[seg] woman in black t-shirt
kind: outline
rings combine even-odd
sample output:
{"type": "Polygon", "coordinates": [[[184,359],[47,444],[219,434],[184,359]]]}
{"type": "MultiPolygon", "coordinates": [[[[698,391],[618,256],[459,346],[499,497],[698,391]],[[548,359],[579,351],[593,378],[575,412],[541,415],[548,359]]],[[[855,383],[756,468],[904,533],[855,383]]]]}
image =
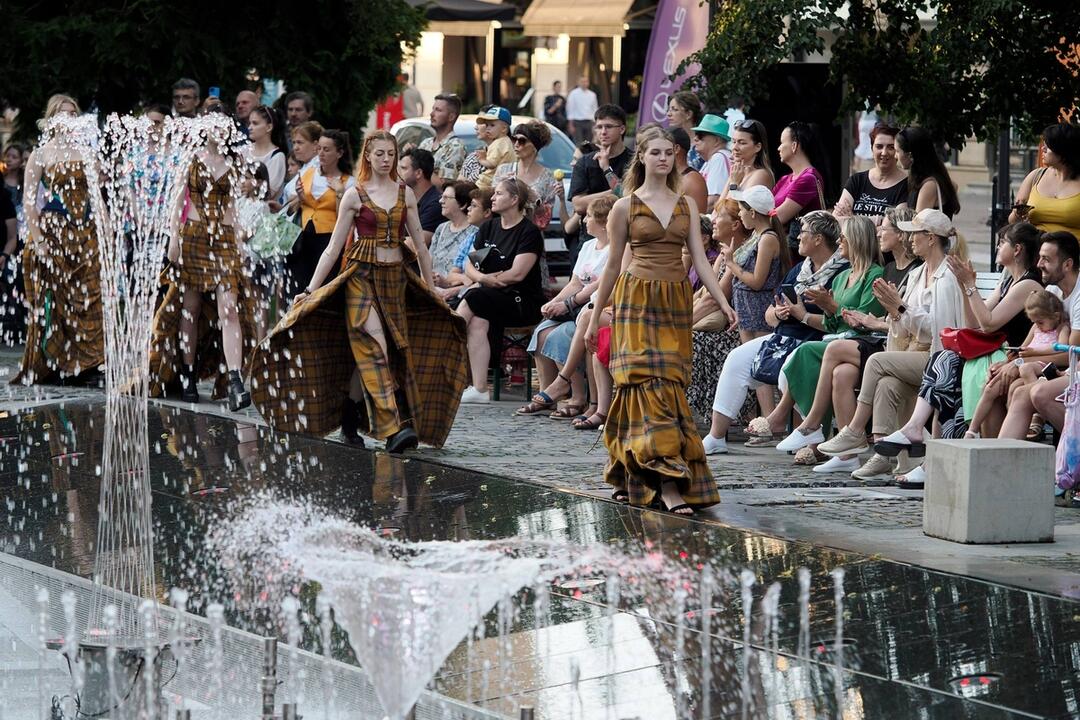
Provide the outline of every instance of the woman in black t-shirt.
{"type": "Polygon", "coordinates": [[[834,215],[839,218],[854,215],[871,216],[878,224],[886,209],[906,202],[908,191],[907,174],[898,166],[895,139],[900,130],[880,122],[870,133],[875,166],[869,170],[853,174],[848,180],[834,209],[834,215]]]}
{"type": "Polygon", "coordinates": [[[535,206],[529,187],[518,179],[506,179],[496,184],[492,200],[492,211],[500,216],[486,221],[481,225],[474,242],[474,250],[465,266],[465,273],[473,284],[463,297],[457,311],[468,321],[468,348],[473,383],[462,395],[462,403],[488,403],[487,372],[492,352],[492,340],[500,341],[505,327],[534,325],[541,319],[540,310],[544,300],[540,261],[544,246],[541,232],[527,216],[527,210],[535,206]]]}

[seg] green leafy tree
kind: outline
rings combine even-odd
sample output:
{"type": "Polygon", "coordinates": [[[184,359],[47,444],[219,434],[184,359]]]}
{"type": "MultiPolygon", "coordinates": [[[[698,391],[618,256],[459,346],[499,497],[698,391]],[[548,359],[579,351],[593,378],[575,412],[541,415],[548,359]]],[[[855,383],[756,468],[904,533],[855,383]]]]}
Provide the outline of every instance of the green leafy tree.
{"type": "Polygon", "coordinates": [[[720,1],[706,47],[689,60],[701,63],[703,72],[695,81],[712,104],[721,104],[729,95],[742,95],[751,101],[767,96],[769,73],[782,60],[825,49],[824,34],[832,34],[830,72],[834,80],[845,84],[845,111],[864,107],[864,102],[881,107],[902,122],[921,124],[957,148],[971,135],[986,141],[996,136],[1006,118],[1025,136],[1031,137],[1080,102],[1079,57],[1075,33],[1080,24],[1080,4],[1038,0],[863,0],[844,3],[833,0],[766,0],[754,3],[720,1]]]}
{"type": "Polygon", "coordinates": [[[327,126],[345,129],[357,137],[375,103],[394,89],[404,47],[416,47],[425,23],[423,12],[402,0],[311,0],[300,5],[282,0],[267,0],[258,5],[200,0],[78,0],[61,4],[14,0],[4,4],[5,40],[0,46],[0,65],[5,79],[2,104],[21,109],[20,135],[31,136],[36,132],[32,119],[40,115],[49,96],[57,91],[72,94],[86,107],[94,106],[102,112],[129,111],[146,102],[169,102],[171,85],[178,77],[194,77],[203,87],[219,86],[227,103],[242,89],[253,87],[260,76],[283,80],[288,88],[308,91],[315,99],[317,117],[327,126]]]}

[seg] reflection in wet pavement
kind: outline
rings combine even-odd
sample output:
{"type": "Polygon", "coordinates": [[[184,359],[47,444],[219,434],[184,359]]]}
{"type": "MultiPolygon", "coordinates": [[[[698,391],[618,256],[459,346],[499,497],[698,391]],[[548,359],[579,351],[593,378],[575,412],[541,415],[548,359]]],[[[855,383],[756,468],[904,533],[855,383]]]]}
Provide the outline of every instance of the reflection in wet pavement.
{"type": "MultiPolygon", "coordinates": [[[[807,546],[413,460],[393,458],[170,407],[151,406],[150,429],[157,590],[162,599],[170,587],[188,588],[195,612],[233,592],[202,539],[213,523],[228,522],[239,501],[263,491],[303,498],[398,539],[459,540],[518,536],[564,540],[583,545],[612,542],[661,553],[673,563],[694,563],[703,558],[756,574],[747,717],[813,718],[833,715],[834,605],[831,569],[845,567],[843,718],[1075,717],[1080,683],[1080,606],[1073,602],[874,559],[807,546]],[[760,605],[767,586],[779,580],[778,654],[765,653],[760,605]],[[797,568],[811,570],[809,659],[797,657],[799,626],[797,568]]],[[[723,588],[709,613],[687,607],[685,629],[660,622],[650,608],[627,597],[615,613],[608,605],[603,585],[552,588],[550,618],[536,619],[524,602],[506,641],[497,638],[493,622],[451,654],[433,685],[436,691],[509,715],[522,703],[536,704],[538,718],[699,718],[706,703],[712,717],[743,717],[742,610],[738,587],[723,588]],[[714,618],[709,699],[702,698],[701,618],[714,618]]],[[[1,551],[85,577],[93,571],[103,420],[101,404],[44,405],[0,420],[0,492],[7,521],[0,525],[1,551]]],[[[271,620],[233,607],[228,622],[255,631],[273,631],[271,620]]],[[[349,661],[348,647],[339,631],[334,640],[335,655],[349,661]]],[[[304,646],[320,649],[318,626],[307,629],[304,646]]]]}

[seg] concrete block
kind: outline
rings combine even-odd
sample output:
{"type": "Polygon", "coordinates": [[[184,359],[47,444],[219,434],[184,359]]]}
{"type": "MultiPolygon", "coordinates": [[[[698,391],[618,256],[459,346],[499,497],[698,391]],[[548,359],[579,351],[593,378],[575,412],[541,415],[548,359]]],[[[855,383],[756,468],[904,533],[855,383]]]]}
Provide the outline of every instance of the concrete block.
{"type": "Polygon", "coordinates": [[[981,544],[1035,542],[1052,542],[1054,533],[1054,449],[1048,445],[1016,440],[994,439],[928,440],[927,447],[923,529],[926,535],[962,543],[981,544]]]}

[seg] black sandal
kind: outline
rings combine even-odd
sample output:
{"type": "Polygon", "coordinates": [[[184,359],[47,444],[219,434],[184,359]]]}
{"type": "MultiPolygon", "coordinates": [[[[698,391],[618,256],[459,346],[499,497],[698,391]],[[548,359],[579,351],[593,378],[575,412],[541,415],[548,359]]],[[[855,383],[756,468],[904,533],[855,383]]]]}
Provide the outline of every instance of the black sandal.
{"type": "Polygon", "coordinates": [[[682,517],[693,517],[696,513],[691,505],[687,503],[683,503],[670,508],[666,506],[662,499],[658,503],[660,509],[669,513],[682,517]],[[692,512],[686,513],[681,513],[678,511],[688,509],[692,512]]]}
{"type": "Polygon", "coordinates": [[[611,499],[617,502],[624,504],[628,504],[630,499],[629,492],[625,489],[615,489],[611,496],[611,499]]]}
{"type": "Polygon", "coordinates": [[[600,429],[606,422],[607,418],[607,414],[596,412],[595,416],[599,418],[599,422],[595,421],[590,417],[582,420],[575,419],[571,422],[571,426],[575,429],[580,430],[593,430],[600,429]]]}

